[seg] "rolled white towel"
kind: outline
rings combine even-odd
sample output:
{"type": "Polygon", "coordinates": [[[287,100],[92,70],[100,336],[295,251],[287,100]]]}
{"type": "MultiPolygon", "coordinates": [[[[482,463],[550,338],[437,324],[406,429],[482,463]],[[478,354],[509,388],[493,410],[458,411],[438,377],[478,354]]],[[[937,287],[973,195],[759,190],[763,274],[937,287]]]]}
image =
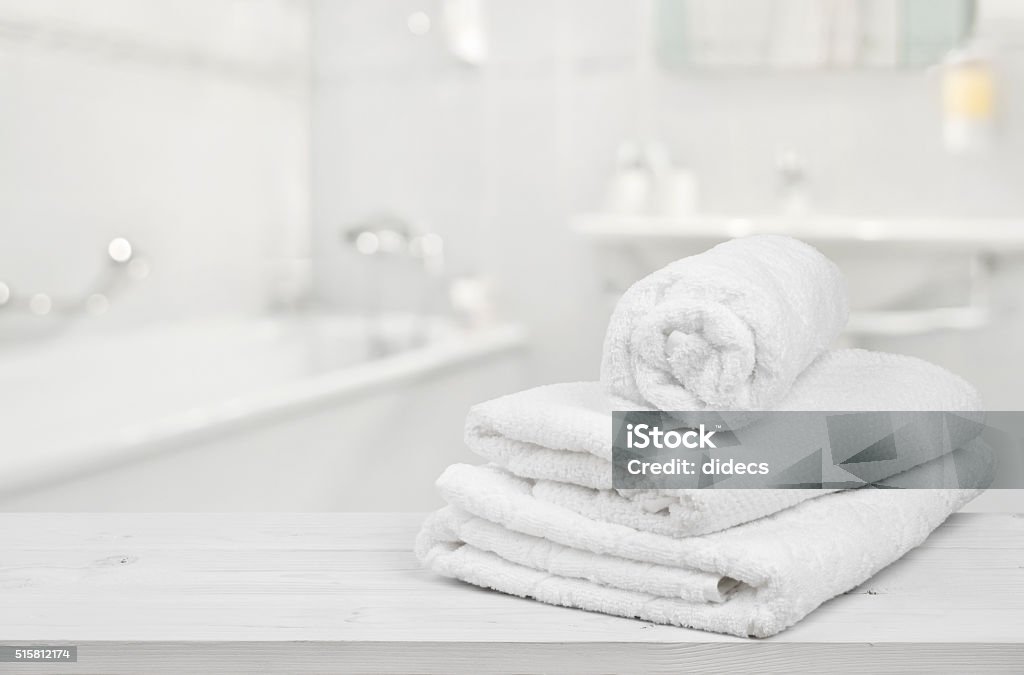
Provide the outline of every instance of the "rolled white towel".
{"type": "Polygon", "coordinates": [[[761,235],[727,241],[703,253],[677,261],[635,283],[620,299],[610,320],[603,347],[601,381],[612,395],[630,402],[668,411],[770,409],[783,398],[799,374],[836,339],[845,324],[849,313],[844,281],[836,266],[812,246],[785,236],[761,235]]]}

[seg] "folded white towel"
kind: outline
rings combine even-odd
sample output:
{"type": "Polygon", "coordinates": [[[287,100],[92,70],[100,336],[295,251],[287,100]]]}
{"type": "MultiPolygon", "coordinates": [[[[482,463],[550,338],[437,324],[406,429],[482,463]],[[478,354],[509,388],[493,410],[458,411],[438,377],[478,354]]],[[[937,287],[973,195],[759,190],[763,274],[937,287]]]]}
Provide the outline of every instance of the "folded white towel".
{"type": "MultiPolygon", "coordinates": [[[[827,492],[820,490],[718,490],[710,489],[646,491],[604,492],[612,487],[611,403],[599,383],[570,383],[538,387],[473,406],[467,418],[466,441],[472,451],[522,477],[540,480],[534,488],[537,498],[571,507],[586,515],[666,535],[686,535],[713,532],[763,516],[827,492]]],[[[892,410],[976,411],[982,407],[977,391],[960,378],[933,364],[911,357],[858,350],[837,350],[821,356],[801,376],[776,409],[796,411],[823,410],[845,411],[892,410]]],[[[929,458],[906,454],[878,465],[882,475],[893,475],[929,458]]]]}
{"type": "Polygon", "coordinates": [[[698,255],[679,260],[635,283],[620,299],[609,322],[603,350],[601,380],[614,396],[665,411],[700,410],[706,408],[748,410],[771,409],[783,398],[798,375],[835,340],[849,317],[844,281],[835,265],[811,246],[786,236],[763,235],[731,240],[698,255]]]}
{"type": "MultiPolygon", "coordinates": [[[[429,518],[416,541],[416,555],[424,565],[438,573],[489,588],[558,605],[743,636],[766,637],[787,628],[828,599],[859,584],[921,542],[954,511],[975,496],[980,490],[852,490],[815,499],[758,521],[710,535],[678,539],[588,519],[572,511],[537,500],[531,493],[532,483],[495,467],[451,466],[437,482],[449,506],[429,518]]],[[[991,459],[980,446],[958,452],[958,466],[974,465],[973,484],[985,485],[991,472],[991,459]]]]}

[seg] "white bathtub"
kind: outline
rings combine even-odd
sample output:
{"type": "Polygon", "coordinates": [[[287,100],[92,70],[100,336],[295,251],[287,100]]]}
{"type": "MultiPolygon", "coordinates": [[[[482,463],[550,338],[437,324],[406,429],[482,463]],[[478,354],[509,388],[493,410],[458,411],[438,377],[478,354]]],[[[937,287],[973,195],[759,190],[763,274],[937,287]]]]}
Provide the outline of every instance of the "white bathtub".
{"type": "Polygon", "coordinates": [[[0,510],[421,510],[438,503],[431,484],[446,464],[473,458],[462,446],[462,420],[470,404],[520,387],[524,336],[517,326],[505,325],[468,332],[438,321],[424,322],[395,317],[384,322],[341,316],[214,320],[163,325],[113,337],[61,338],[30,346],[0,348],[0,510]]]}

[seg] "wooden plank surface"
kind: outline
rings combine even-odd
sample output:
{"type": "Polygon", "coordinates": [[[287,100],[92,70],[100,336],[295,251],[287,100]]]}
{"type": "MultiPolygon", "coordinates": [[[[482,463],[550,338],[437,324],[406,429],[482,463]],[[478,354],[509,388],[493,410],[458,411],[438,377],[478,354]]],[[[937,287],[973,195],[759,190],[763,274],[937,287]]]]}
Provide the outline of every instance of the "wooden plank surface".
{"type": "MultiPolygon", "coordinates": [[[[921,547],[855,590],[828,603],[796,626],[772,639],[753,641],[548,606],[442,579],[420,569],[409,550],[422,514],[1,514],[0,523],[0,644],[80,644],[80,663],[67,665],[67,672],[178,672],[201,668],[213,673],[265,669],[298,672],[331,669],[373,671],[590,670],[725,669],[777,667],[838,670],[881,659],[887,670],[932,666],[951,669],[1024,671],[1024,522],[1020,514],[957,514],[921,547]]],[[[24,672],[42,672],[29,664],[24,672]]]]}

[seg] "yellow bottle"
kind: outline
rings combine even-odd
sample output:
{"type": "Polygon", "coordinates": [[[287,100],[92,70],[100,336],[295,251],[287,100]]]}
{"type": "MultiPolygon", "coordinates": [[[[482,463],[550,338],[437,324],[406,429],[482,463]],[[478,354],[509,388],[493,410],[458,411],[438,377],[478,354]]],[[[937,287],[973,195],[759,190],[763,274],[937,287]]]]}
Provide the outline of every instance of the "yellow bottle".
{"type": "Polygon", "coordinates": [[[990,62],[981,56],[960,52],[949,55],[944,66],[942,87],[944,118],[944,138],[946,147],[953,152],[969,152],[986,148],[991,142],[995,109],[995,81],[990,62]]]}

